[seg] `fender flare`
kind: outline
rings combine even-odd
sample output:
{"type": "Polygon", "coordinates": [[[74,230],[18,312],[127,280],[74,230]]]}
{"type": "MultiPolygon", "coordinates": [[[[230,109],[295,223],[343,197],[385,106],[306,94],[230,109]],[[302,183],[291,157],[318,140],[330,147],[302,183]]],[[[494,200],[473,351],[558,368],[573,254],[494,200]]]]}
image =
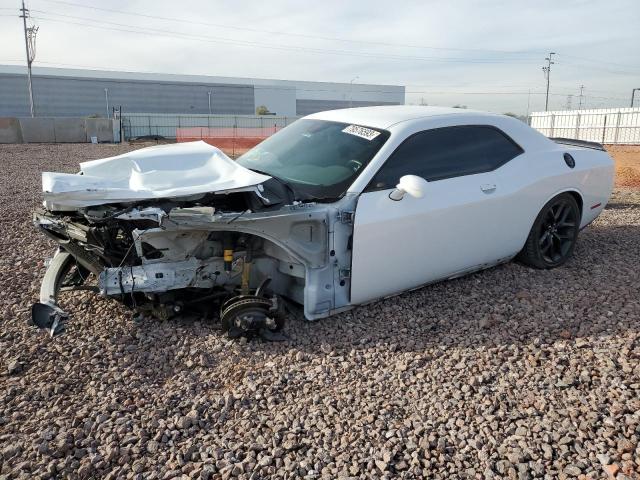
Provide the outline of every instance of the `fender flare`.
{"type": "Polygon", "coordinates": [[[537,209],[534,217],[531,221],[529,225],[525,239],[520,251],[524,248],[524,246],[536,220],[542,209],[550,200],[564,193],[568,193],[572,194],[577,201],[580,213],[580,224],[582,223],[583,213],[583,207],[584,201],[583,197],[582,192],[576,188],[567,188],[560,190],[549,196],[539,205],[537,209]]]}

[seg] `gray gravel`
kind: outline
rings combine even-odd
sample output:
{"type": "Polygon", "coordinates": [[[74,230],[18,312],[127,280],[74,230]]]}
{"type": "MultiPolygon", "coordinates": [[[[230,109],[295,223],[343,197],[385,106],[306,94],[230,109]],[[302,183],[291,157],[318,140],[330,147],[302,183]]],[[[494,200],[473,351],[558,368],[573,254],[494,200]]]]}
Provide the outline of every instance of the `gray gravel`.
{"type": "Polygon", "coordinates": [[[538,272],[513,263],[363,307],[316,323],[291,322],[286,329],[291,339],[281,344],[228,341],[213,324],[185,321],[134,321],[119,304],[86,294],[67,299],[64,306],[73,314],[65,335],[53,340],[27,326],[30,304],[37,299],[44,258],[52,253],[52,244],[33,230],[29,215],[40,199],[40,170],[76,171],[78,161],[124,152],[132,147],[76,145],[0,146],[1,177],[0,338],[0,478],[374,478],[606,478],[611,473],[621,480],[640,477],[640,191],[618,190],[613,203],[595,223],[582,232],[574,258],[564,268],[538,272]]]}

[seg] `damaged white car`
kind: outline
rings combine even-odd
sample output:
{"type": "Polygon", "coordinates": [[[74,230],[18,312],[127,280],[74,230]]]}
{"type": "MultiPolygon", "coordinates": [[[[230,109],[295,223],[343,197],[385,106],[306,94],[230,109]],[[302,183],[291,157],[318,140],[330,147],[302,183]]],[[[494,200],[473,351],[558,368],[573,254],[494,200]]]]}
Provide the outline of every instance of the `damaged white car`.
{"type": "Polygon", "coordinates": [[[235,161],[203,142],[156,146],[105,159],[82,163],[79,174],[43,173],[44,208],[34,214],[39,229],[60,244],[42,283],[40,302],[33,305],[32,322],[54,334],[62,331],[67,315],[57,304],[60,292],[87,289],[123,302],[137,312],[164,319],[191,311],[218,320],[231,336],[259,334],[268,339],[280,339],[285,309],[301,308],[307,320],[317,319],[384,297],[507,262],[515,257],[536,268],[551,268],[563,264],[572,254],[579,230],[595,219],[607,203],[613,187],[613,162],[599,144],[548,139],[515,118],[485,113],[428,107],[389,106],[338,110],[309,115],[280,131],[235,161]]]}

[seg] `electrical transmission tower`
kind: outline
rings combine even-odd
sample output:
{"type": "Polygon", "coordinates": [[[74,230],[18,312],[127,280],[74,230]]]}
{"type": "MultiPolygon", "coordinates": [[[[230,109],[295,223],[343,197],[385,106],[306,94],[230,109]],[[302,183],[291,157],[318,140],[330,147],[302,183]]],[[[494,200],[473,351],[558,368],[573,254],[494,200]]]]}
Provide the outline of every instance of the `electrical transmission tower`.
{"type": "Polygon", "coordinates": [[[24,33],[26,53],[27,63],[28,88],[30,104],[30,109],[31,117],[35,116],[32,81],[32,64],[36,55],[36,38],[38,27],[34,26],[27,27],[27,19],[29,16],[29,10],[25,8],[24,0],[22,0],[22,7],[20,10],[22,14],[20,16],[23,20],[24,33]]]}
{"type": "Polygon", "coordinates": [[[566,110],[572,110],[572,106],[573,96],[574,95],[570,94],[567,97],[566,110]]]}
{"type": "Polygon", "coordinates": [[[543,66],[542,69],[544,73],[547,83],[546,88],[545,111],[548,111],[549,92],[550,82],[550,78],[551,66],[555,63],[552,59],[556,52],[550,52],[548,57],[544,58],[547,62],[547,66],[543,66]]]}
{"type": "Polygon", "coordinates": [[[582,85],[580,86],[579,105],[578,110],[581,110],[583,105],[584,95],[583,96],[584,85],[582,85]]]}

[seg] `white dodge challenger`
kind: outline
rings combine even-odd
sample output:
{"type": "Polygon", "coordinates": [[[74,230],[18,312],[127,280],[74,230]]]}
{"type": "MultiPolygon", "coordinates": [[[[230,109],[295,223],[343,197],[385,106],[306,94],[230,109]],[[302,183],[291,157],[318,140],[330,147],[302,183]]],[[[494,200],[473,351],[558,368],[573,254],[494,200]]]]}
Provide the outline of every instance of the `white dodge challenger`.
{"type": "Polygon", "coordinates": [[[302,310],[307,320],[317,319],[381,298],[497,265],[515,258],[534,268],[560,267],[572,255],[579,232],[602,212],[613,190],[613,161],[598,143],[546,138],[520,121],[506,116],[456,109],[404,106],[383,106],[328,111],[307,116],[270,137],[235,161],[204,142],[155,146],[114,157],[82,163],[79,174],[43,173],[44,208],[34,214],[36,226],[60,245],[43,279],[40,301],[33,306],[32,322],[54,334],[61,332],[68,314],[57,304],[63,292],[88,289],[123,302],[140,315],[163,318],[189,313],[219,319],[230,336],[258,335],[279,340],[285,311],[302,310]]]}

